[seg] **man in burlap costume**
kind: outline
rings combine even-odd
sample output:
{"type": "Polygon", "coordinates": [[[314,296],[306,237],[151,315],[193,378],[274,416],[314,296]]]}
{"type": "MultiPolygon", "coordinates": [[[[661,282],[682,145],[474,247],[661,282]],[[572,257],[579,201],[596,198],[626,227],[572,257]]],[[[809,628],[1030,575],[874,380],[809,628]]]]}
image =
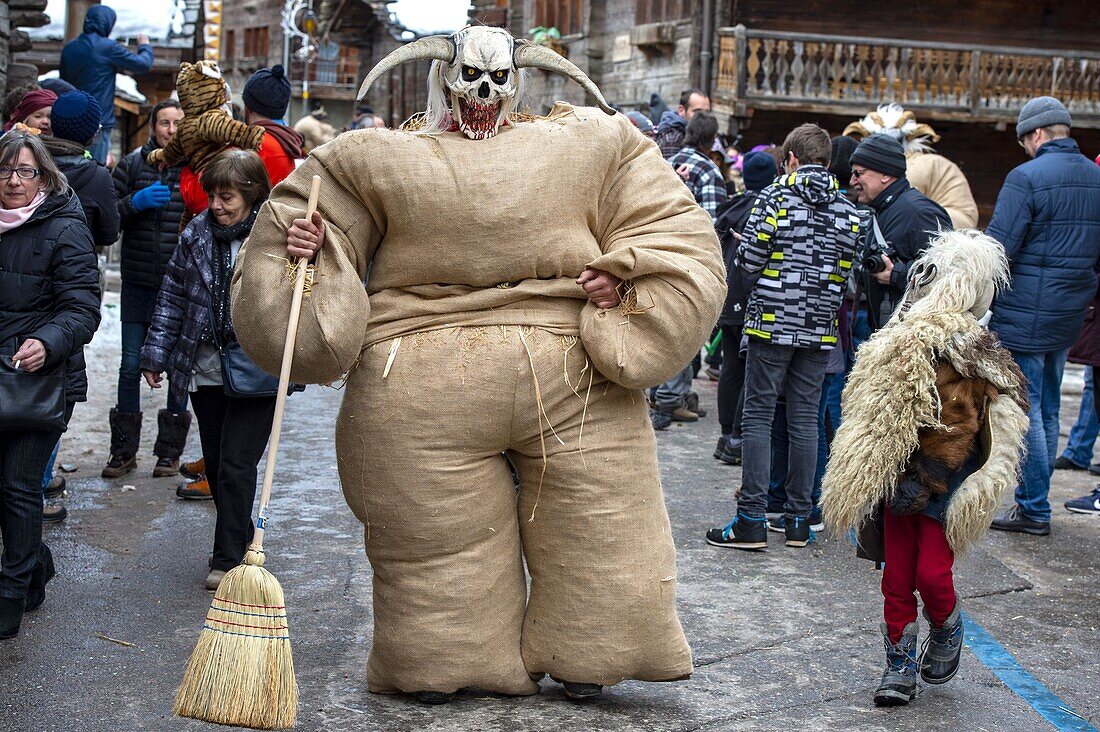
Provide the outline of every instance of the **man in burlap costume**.
{"type": "Polygon", "coordinates": [[[725,293],[723,265],[713,226],[652,143],[612,110],[581,70],[547,49],[519,42],[498,28],[468,28],[452,36],[421,39],[393,53],[368,75],[359,98],[377,77],[405,60],[433,58],[428,111],[408,130],[371,129],[345,133],[315,153],[272,192],[240,257],[235,279],[234,322],[249,356],[272,373],[278,370],[290,298],[286,257],[316,253],[310,291],[303,306],[292,374],[294,382],[325,384],[349,371],[335,438],[344,497],[364,526],[366,550],[374,572],[374,639],[367,668],[370,691],[415,693],[423,701],[442,702],[463,686],[510,694],[533,694],[544,673],[562,681],[571,697],[589,697],[624,679],[672,681],[692,674],[691,656],[675,611],[675,553],[658,475],[655,442],[642,389],[666,380],[697,351],[717,318],[725,293]],[[545,119],[515,114],[524,66],[554,70],[580,81],[604,110],[558,104],[545,119]],[[302,219],[312,175],[323,178],[318,216],[302,219]],[[517,496],[504,454],[515,465],[521,486],[517,496]]]}

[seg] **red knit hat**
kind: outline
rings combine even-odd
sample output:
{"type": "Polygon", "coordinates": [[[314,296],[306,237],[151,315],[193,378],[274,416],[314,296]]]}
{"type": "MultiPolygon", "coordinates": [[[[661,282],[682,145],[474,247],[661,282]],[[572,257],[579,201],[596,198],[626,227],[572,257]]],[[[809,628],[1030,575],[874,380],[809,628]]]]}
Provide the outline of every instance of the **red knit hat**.
{"type": "Polygon", "coordinates": [[[12,112],[9,119],[4,126],[4,131],[9,131],[17,122],[22,122],[33,113],[44,108],[53,106],[58,97],[54,92],[44,89],[35,89],[26,93],[12,112]]]}

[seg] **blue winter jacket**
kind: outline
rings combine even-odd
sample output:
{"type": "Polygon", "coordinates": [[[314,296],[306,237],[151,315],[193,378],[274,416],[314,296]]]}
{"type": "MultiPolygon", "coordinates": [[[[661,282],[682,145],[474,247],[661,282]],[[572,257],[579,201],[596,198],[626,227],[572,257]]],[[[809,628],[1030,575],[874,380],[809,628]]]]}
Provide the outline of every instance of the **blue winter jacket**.
{"type": "Polygon", "coordinates": [[[83,34],[66,44],[62,51],[60,63],[60,77],[96,98],[102,112],[100,124],[104,126],[115,125],[114,100],[116,90],[115,75],[120,71],[143,73],[149,71],[153,63],[153,47],[148,44],[140,45],[136,54],[109,38],[117,17],[115,11],[109,7],[101,5],[93,5],[88,10],[84,21],[83,34]]]}
{"type": "Polygon", "coordinates": [[[1082,155],[1074,139],[1060,138],[1044,144],[1033,159],[1015,168],[1006,178],[986,233],[1003,244],[1011,265],[1012,285],[995,299],[990,327],[1009,350],[1034,354],[1068,349],[1077,340],[1085,315],[1097,287],[1096,269],[1100,258],[1100,166],[1082,155]]]}

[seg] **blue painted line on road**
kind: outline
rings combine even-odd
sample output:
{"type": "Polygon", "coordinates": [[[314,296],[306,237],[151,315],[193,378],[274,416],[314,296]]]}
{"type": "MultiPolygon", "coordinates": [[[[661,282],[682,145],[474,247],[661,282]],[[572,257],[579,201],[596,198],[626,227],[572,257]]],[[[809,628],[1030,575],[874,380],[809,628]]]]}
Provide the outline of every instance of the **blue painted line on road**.
{"type": "Polygon", "coordinates": [[[1013,692],[1023,699],[1060,732],[1100,732],[1085,720],[1071,712],[1069,705],[1058,697],[1022,667],[1010,653],[987,631],[970,616],[963,611],[962,615],[965,627],[965,644],[978,659],[987,667],[1013,692]]]}

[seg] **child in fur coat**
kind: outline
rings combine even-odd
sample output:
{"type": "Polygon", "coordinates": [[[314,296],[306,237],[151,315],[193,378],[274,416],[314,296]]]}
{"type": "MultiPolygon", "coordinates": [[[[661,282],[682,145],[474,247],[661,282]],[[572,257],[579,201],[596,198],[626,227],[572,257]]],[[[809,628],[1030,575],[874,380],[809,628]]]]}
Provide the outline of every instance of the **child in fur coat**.
{"type": "Polygon", "coordinates": [[[873,701],[880,706],[905,705],[915,696],[917,674],[928,684],[944,684],[957,673],[963,638],[961,611],[953,580],[953,561],[987,530],[1006,489],[1016,485],[1016,473],[1028,426],[1026,381],[1010,356],[984,325],[996,289],[1009,283],[1008,265],[1002,245],[974,229],[942,233],[911,268],[906,296],[889,323],[861,347],[842,399],[845,418],[835,436],[823,488],[822,507],[826,520],[841,531],[859,530],[859,555],[885,563],[881,586],[884,598],[882,633],[888,662],[873,701]],[[918,632],[916,591],[920,593],[930,631],[919,659],[916,651],[918,632]]]}
{"type": "MultiPolygon", "coordinates": [[[[180,103],[185,115],[168,145],[150,152],[147,157],[149,165],[171,167],[183,162],[188,164],[181,170],[180,187],[184,202],[206,201],[205,192],[198,196],[188,195],[201,188],[199,177],[204,166],[219,152],[228,146],[257,151],[263,139],[264,129],[236,121],[223,107],[229,100],[229,90],[216,63],[212,61],[202,60],[194,64],[182,63],[175,83],[180,103]]],[[[197,206],[193,203],[188,203],[188,215],[181,223],[182,228],[188,220],[205,209],[205,205],[197,206]]]]}

